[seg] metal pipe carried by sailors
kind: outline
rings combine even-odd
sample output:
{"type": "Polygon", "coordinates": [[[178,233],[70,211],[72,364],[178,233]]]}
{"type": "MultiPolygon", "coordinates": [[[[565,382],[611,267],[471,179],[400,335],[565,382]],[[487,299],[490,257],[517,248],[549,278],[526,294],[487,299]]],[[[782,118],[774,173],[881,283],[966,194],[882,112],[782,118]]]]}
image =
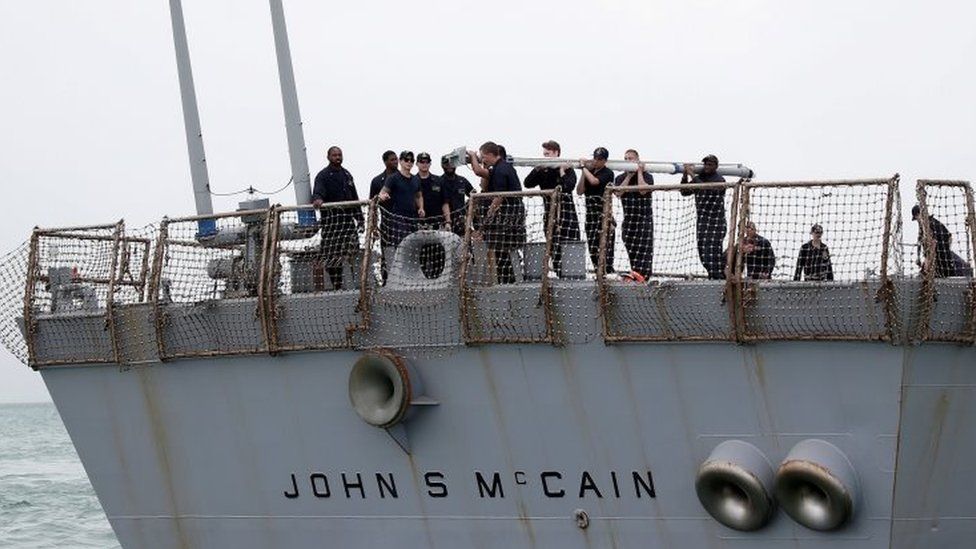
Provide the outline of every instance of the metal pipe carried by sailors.
{"type": "MultiPolygon", "coordinates": [[[[523,157],[508,156],[507,160],[515,166],[526,167],[547,167],[556,168],[562,165],[568,165],[572,168],[581,168],[582,164],[579,160],[557,157],[553,158],[523,157]]],[[[683,174],[685,163],[675,162],[647,161],[643,163],[645,172],[665,174],[683,174]]],[[[755,176],[753,170],[741,164],[724,163],[719,165],[717,171],[718,175],[751,179],[755,176]]],[[[443,156],[443,160],[456,167],[461,166],[468,163],[467,151],[466,147],[460,147],[443,156]]],[[[638,163],[622,160],[607,160],[607,167],[614,171],[635,172],[638,168],[638,163]]],[[[702,163],[691,163],[695,173],[701,173],[705,167],[702,163]]]]}
{"type": "MultiPolygon", "coordinates": [[[[555,168],[567,164],[573,168],[582,168],[581,161],[557,157],[551,158],[514,157],[509,156],[508,161],[515,166],[526,167],[548,167],[555,168]]],[[[643,163],[645,172],[664,174],[683,174],[685,163],[675,162],[649,161],[643,163]]],[[[718,164],[717,175],[744,178],[754,178],[754,171],[741,164],[718,164]]],[[[610,170],[628,172],[636,172],[638,168],[638,163],[624,160],[608,160],[606,165],[610,170]]],[[[704,167],[702,163],[691,163],[695,173],[701,173],[704,167]]]]}
{"type": "MultiPolygon", "coordinates": [[[[281,0],[270,0],[270,6],[283,108],[284,112],[292,178],[297,206],[311,204],[311,191],[309,170],[292,62],[284,12],[281,0]]],[[[314,210],[298,210],[299,225],[313,225],[316,220],[314,210]]]]}
{"type": "MultiPolygon", "coordinates": [[[[208,215],[213,213],[213,208],[209,185],[209,179],[203,143],[201,126],[191,67],[181,0],[170,0],[170,10],[184,122],[190,166],[191,178],[197,215],[208,215]]],[[[212,219],[203,219],[198,221],[198,236],[206,237],[217,233],[216,221],[212,219]]]]}

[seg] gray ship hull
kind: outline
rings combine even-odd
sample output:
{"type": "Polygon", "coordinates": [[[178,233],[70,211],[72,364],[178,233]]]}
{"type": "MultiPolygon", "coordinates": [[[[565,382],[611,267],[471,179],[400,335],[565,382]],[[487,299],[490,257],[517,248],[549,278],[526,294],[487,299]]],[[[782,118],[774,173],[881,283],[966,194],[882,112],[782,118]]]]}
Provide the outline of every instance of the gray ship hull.
{"type": "Polygon", "coordinates": [[[494,345],[489,348],[460,348],[443,356],[413,361],[438,406],[421,409],[406,425],[409,455],[386,432],[363,423],[350,406],[346,388],[350,368],[361,353],[348,351],[180,361],[121,370],[116,366],[45,368],[41,372],[123,547],[376,547],[389,544],[405,547],[963,547],[976,531],[976,502],[970,481],[976,450],[976,433],[969,427],[976,381],[972,348],[941,344],[907,347],[865,342],[775,342],[744,346],[721,343],[615,345],[594,342],[557,348],[541,345],[494,345]],[[695,471],[718,443],[730,439],[748,440],[776,465],[796,442],[811,438],[826,440],[845,452],[857,472],[859,487],[852,521],[837,532],[816,532],[799,526],[780,510],[760,532],[739,532],[720,525],[703,510],[695,494],[695,471]],[[586,511],[588,528],[579,528],[574,512],[586,511]]]}

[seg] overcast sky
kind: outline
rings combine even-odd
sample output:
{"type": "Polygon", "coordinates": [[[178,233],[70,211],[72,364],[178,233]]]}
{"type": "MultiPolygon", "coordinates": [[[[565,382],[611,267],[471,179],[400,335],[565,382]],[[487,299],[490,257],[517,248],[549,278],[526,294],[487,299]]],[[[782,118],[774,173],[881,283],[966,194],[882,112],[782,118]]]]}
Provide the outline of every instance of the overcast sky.
{"type": "MultiPolygon", "coordinates": [[[[975,3],[965,1],[733,0],[635,0],[340,2],[285,0],[285,5],[312,174],[322,167],[326,146],[339,144],[362,193],[380,167],[379,155],[387,148],[443,153],[460,145],[474,146],[488,139],[504,143],[512,154],[537,156],[543,139],[560,140],[565,156],[580,157],[602,144],[618,159],[625,148],[636,147],[644,158],[684,161],[715,152],[723,161],[747,163],[765,180],[903,176],[905,204],[910,205],[915,178],[969,178],[976,144],[975,3]]],[[[7,251],[28,238],[31,228],[126,220],[133,227],[193,210],[167,1],[95,0],[0,1],[0,176],[6,208],[0,219],[0,250],[7,251]]],[[[289,180],[289,168],[268,7],[264,0],[183,0],[213,191],[275,189],[289,180]]],[[[48,400],[40,377],[0,350],[0,402],[48,400]]],[[[235,198],[216,198],[215,210],[235,209],[235,198]]],[[[293,203],[291,189],[274,200],[293,203]]]]}

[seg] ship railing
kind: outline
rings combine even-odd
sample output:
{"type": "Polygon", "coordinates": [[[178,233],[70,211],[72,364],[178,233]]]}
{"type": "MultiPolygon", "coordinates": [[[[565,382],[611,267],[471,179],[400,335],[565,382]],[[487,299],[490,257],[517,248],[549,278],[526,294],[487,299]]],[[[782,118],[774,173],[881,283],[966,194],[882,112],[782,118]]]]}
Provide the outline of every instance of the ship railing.
{"type": "Polygon", "coordinates": [[[270,352],[297,350],[339,349],[352,347],[354,333],[368,325],[371,292],[374,285],[374,261],[378,255],[376,227],[376,201],[350,201],[324,204],[319,207],[276,207],[271,210],[267,259],[264,267],[261,299],[264,313],[261,318],[270,352]],[[302,224],[303,219],[318,219],[314,225],[302,224]],[[312,215],[301,215],[311,210],[312,215]]]}
{"type": "MultiPolygon", "coordinates": [[[[558,330],[553,309],[553,296],[550,266],[560,209],[559,190],[486,193],[472,195],[468,204],[458,273],[460,290],[459,306],[462,336],[465,343],[558,343],[558,330]],[[538,291],[525,291],[535,287],[538,291]]],[[[582,267],[577,267],[579,277],[584,276],[582,267]]],[[[568,247],[559,236],[564,251],[568,247]]],[[[574,262],[581,266],[582,257],[574,262]]],[[[563,257],[566,264],[572,259],[563,257]]]]}
{"type": "Polygon", "coordinates": [[[89,364],[121,361],[127,339],[121,334],[128,316],[127,305],[146,303],[148,295],[148,278],[152,241],[148,236],[154,228],[141,229],[133,235],[126,235],[124,221],[110,224],[51,229],[35,228],[29,242],[22,319],[27,362],[34,368],[66,364],[89,364]]]}
{"type": "Polygon", "coordinates": [[[424,350],[428,352],[435,349],[457,346],[461,340],[458,289],[467,206],[444,215],[443,210],[426,211],[423,218],[402,216],[388,209],[387,204],[376,202],[372,249],[373,258],[369,272],[370,290],[364,297],[365,313],[362,328],[356,332],[355,345],[366,348],[390,348],[424,350]]]}
{"type": "Polygon", "coordinates": [[[162,225],[127,233],[123,223],[35,230],[22,255],[23,305],[3,333],[23,332],[23,356],[32,367],[68,364],[133,363],[180,358],[316,349],[430,346],[489,343],[559,343],[588,340],[601,329],[606,342],[726,340],[741,342],[802,339],[905,340],[976,343],[976,288],[970,267],[976,263],[976,226],[971,185],[961,181],[918,181],[920,245],[903,244],[897,176],[889,179],[696,185],[693,190],[723,190],[724,223],[698,219],[694,196],[683,195],[689,186],[610,187],[589,226],[598,223],[599,246],[591,251],[587,237],[587,204],[555,191],[477,194],[449,219],[403,220],[370,201],[323,205],[314,224],[303,225],[305,207],[282,207],[162,220],[162,225]],[[832,280],[794,281],[799,253],[814,223],[822,226],[832,265],[832,280]],[[700,231],[722,232],[719,253],[723,277],[708,278],[697,241],[700,231]],[[776,264],[767,274],[750,256],[748,223],[771,244],[776,264]],[[649,205],[654,229],[628,216],[649,205]],[[408,223],[402,238],[390,238],[398,222],[408,223]],[[199,233],[201,219],[217,227],[213,233],[199,233]],[[946,242],[954,254],[951,269],[944,264],[946,242]]]}
{"type": "Polygon", "coordinates": [[[918,213],[914,221],[918,226],[917,264],[921,274],[921,286],[916,307],[907,311],[915,320],[915,340],[920,341],[939,341],[975,345],[976,341],[976,281],[972,272],[976,263],[976,211],[972,186],[968,181],[919,180],[916,185],[918,213]]]}
{"type": "Polygon", "coordinates": [[[737,184],[626,186],[607,189],[599,260],[614,265],[610,275],[602,268],[597,270],[604,338],[607,342],[699,340],[755,341],[785,339],[892,340],[901,334],[892,275],[901,274],[901,257],[897,249],[901,234],[898,176],[886,179],[796,182],[741,182],[737,184]],[[814,224],[821,226],[833,269],[799,269],[801,279],[812,273],[813,280],[795,281],[801,247],[810,239],[814,224]],[[626,273],[635,270],[639,280],[626,273]],[[702,215],[700,206],[712,212],[702,215]]]}
{"type": "Polygon", "coordinates": [[[269,351],[263,320],[266,316],[264,294],[264,260],[269,240],[266,228],[272,216],[269,208],[175,218],[165,218],[161,222],[154,254],[149,295],[152,307],[151,319],[157,355],[160,360],[260,353],[269,351]],[[212,227],[206,234],[200,232],[199,226],[212,227]]]}
{"type": "Polygon", "coordinates": [[[899,176],[884,179],[790,182],[747,182],[742,184],[733,259],[729,282],[736,315],[734,321],[737,341],[788,340],[898,340],[901,336],[899,301],[892,279],[902,273],[901,258],[896,246],[901,240],[901,221],[899,195],[899,176]],[[803,247],[811,243],[815,226],[822,231],[823,252],[804,254],[803,247]],[[774,257],[775,265],[770,264],[767,257],[774,257]]]}
{"type": "Polygon", "coordinates": [[[630,185],[609,187],[601,201],[590,204],[584,215],[591,224],[600,223],[599,239],[591,254],[597,262],[596,274],[603,337],[607,342],[732,340],[735,336],[725,274],[730,250],[726,244],[734,238],[740,185],[733,183],[702,183],[704,184],[630,185]],[[708,210],[699,216],[696,201],[708,210]]]}

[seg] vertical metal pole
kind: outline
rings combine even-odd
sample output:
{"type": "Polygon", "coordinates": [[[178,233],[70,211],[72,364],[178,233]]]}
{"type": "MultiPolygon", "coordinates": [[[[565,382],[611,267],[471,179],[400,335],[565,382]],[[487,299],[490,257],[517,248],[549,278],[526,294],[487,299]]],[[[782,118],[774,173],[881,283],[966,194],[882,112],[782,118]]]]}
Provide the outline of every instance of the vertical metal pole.
{"type": "Polygon", "coordinates": [[[916,335],[916,342],[923,342],[929,338],[931,318],[935,295],[935,246],[929,221],[926,182],[918,180],[916,190],[917,199],[920,210],[918,220],[920,226],[919,237],[922,243],[921,258],[924,258],[924,264],[925,268],[922,273],[922,283],[920,291],[919,311],[917,316],[916,335]]]}
{"type": "Polygon", "coordinates": [[[746,316],[746,308],[750,303],[750,289],[743,283],[744,253],[745,225],[750,213],[751,193],[750,183],[746,182],[737,185],[739,193],[737,218],[735,230],[736,237],[734,243],[730,240],[730,248],[734,248],[736,253],[727,255],[727,261],[734,259],[733,267],[731,271],[736,292],[734,298],[733,307],[736,315],[733,324],[734,334],[737,342],[741,343],[753,338],[749,335],[746,316]]]}
{"type": "Polygon", "coordinates": [[[549,276],[549,263],[553,253],[554,240],[561,237],[556,234],[556,227],[561,227],[559,217],[561,213],[562,192],[559,188],[551,190],[547,225],[545,229],[546,244],[544,257],[542,262],[541,277],[541,299],[544,309],[544,314],[546,325],[546,339],[551,344],[557,344],[557,336],[555,326],[555,317],[551,284],[549,276]]]}
{"type": "Polygon", "coordinates": [[[23,312],[25,340],[27,350],[28,364],[32,369],[37,370],[38,366],[35,343],[36,327],[34,316],[34,302],[38,272],[39,227],[35,227],[32,233],[30,241],[23,306],[23,312]]]}
{"type": "Polygon", "coordinates": [[[884,307],[886,323],[886,334],[881,338],[893,343],[898,336],[898,318],[894,296],[894,285],[889,275],[890,252],[892,244],[892,226],[895,197],[899,192],[900,175],[895,174],[886,186],[887,193],[883,225],[883,232],[881,258],[881,285],[878,292],[878,296],[884,307]]]}
{"type": "MultiPolygon", "coordinates": [[[[209,185],[209,179],[204,150],[199,116],[190,61],[181,0],[170,0],[170,7],[172,26],[187,144],[196,210],[197,215],[208,215],[213,213],[213,209],[209,185]]],[[[198,236],[210,236],[217,232],[215,220],[198,220],[198,236]]]]}
{"type": "Polygon", "coordinates": [[[606,276],[607,260],[606,256],[607,246],[615,246],[615,239],[611,240],[608,233],[613,212],[613,195],[614,187],[607,186],[603,196],[603,205],[599,240],[597,265],[595,265],[598,294],[599,314],[602,324],[602,335],[606,344],[610,344],[611,326],[610,313],[608,305],[608,299],[606,287],[606,276]]]}
{"type": "MultiPolygon", "coordinates": [[[[311,204],[311,190],[308,163],[289,44],[287,33],[285,17],[281,0],[270,0],[270,6],[280,84],[283,104],[292,177],[296,199],[296,205],[301,206],[311,204]]],[[[315,210],[298,210],[299,225],[311,225],[315,223],[315,210]]]]}

